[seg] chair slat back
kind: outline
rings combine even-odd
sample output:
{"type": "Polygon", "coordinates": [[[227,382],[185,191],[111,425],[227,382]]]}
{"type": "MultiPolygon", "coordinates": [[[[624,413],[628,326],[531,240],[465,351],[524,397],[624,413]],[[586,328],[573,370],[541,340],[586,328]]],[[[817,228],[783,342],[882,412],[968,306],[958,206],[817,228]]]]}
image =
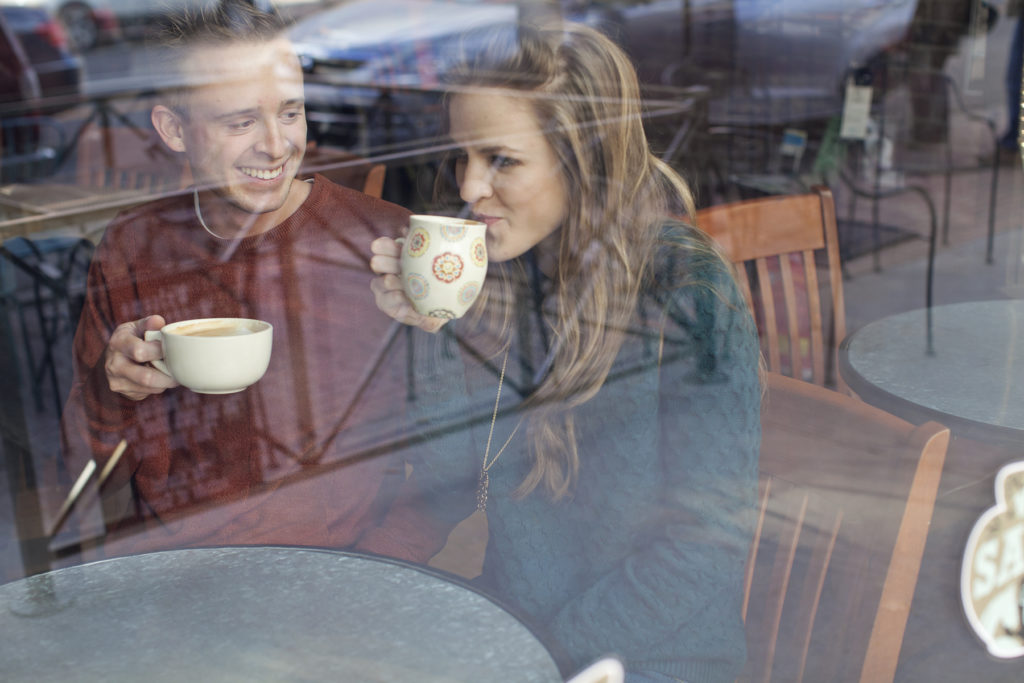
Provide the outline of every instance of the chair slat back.
{"type": "Polygon", "coordinates": [[[299,176],[311,176],[315,173],[320,173],[337,184],[352,188],[381,199],[386,172],[386,165],[341,149],[322,146],[309,142],[299,176]]]}
{"type": "Polygon", "coordinates": [[[770,372],[762,425],[760,510],[747,568],[743,615],[747,627],[748,659],[741,681],[791,681],[833,680],[893,681],[949,440],[949,429],[932,422],[917,427],[845,394],[770,372]]]}
{"type": "Polygon", "coordinates": [[[697,225],[717,241],[736,266],[741,289],[755,313],[770,370],[809,380],[820,385],[847,390],[835,369],[838,344],[845,336],[845,309],[833,197],[827,188],[820,187],[807,194],[761,198],[706,208],[698,212],[697,225]],[[824,308],[821,294],[822,281],[818,274],[819,266],[827,271],[828,308],[824,308]],[[825,320],[831,321],[826,342],[825,320]]]}

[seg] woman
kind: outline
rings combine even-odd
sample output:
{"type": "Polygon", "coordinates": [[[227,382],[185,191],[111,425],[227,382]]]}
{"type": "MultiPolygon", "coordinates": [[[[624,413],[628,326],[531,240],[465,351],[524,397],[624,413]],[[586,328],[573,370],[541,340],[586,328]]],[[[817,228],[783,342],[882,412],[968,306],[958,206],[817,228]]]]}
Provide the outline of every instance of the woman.
{"type": "MultiPolygon", "coordinates": [[[[487,514],[489,538],[480,585],[531,621],[571,672],[608,653],[623,658],[631,681],[733,681],[746,653],[739,609],[756,493],[760,393],[756,331],[728,266],[705,235],[669,217],[694,214],[692,196],[682,178],[651,154],[643,131],[637,78],[626,56],[604,36],[584,27],[562,25],[551,29],[520,27],[482,42],[490,47],[453,74],[447,105],[449,134],[458,148],[453,167],[459,193],[474,217],[485,222],[493,288],[474,305],[476,315],[446,324],[438,335],[415,334],[416,402],[412,409],[424,433],[442,433],[416,446],[421,459],[412,472],[437,506],[476,502],[487,514]],[[518,407],[510,396],[516,390],[525,398],[518,407]]],[[[400,289],[397,243],[382,237],[372,244],[377,307],[397,320],[435,333],[441,322],[417,315],[400,289]]],[[[450,513],[451,523],[468,514],[464,507],[450,513]]]]}

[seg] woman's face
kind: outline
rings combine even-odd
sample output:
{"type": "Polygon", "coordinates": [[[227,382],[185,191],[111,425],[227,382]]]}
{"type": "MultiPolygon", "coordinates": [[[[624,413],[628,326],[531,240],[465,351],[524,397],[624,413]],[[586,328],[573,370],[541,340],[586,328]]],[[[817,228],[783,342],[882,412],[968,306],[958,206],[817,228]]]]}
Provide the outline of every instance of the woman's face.
{"type": "Polygon", "coordinates": [[[515,258],[552,236],[566,218],[568,203],[565,179],[554,151],[545,138],[530,106],[524,99],[494,92],[480,92],[455,95],[450,105],[450,126],[452,139],[461,149],[456,166],[456,177],[462,199],[470,204],[474,217],[487,225],[487,243],[489,260],[500,262],[515,258]]]}

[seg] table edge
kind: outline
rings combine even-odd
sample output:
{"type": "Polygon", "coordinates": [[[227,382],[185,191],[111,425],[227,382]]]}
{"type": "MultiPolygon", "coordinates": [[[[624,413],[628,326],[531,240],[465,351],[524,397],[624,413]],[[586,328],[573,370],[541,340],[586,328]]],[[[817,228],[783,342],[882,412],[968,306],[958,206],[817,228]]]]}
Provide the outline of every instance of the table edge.
{"type": "Polygon", "coordinates": [[[971,419],[923,406],[884,389],[866,379],[858,372],[849,359],[849,346],[856,335],[872,323],[867,323],[847,335],[840,344],[837,351],[839,374],[853,392],[865,402],[870,404],[916,425],[929,421],[935,421],[949,428],[956,436],[994,443],[1019,446],[1024,436],[1024,431],[971,419]]]}

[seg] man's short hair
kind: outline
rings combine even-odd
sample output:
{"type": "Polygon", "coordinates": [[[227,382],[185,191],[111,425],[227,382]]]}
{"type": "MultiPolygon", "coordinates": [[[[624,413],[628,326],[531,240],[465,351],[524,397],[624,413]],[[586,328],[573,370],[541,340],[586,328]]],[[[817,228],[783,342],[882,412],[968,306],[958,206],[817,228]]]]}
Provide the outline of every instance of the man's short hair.
{"type": "Polygon", "coordinates": [[[265,42],[280,36],[287,25],[279,14],[264,12],[256,8],[248,0],[222,0],[214,6],[189,8],[168,19],[161,34],[161,43],[167,48],[184,48],[196,46],[228,44],[242,42],[265,42]]]}
{"type": "Polygon", "coordinates": [[[159,44],[169,52],[169,87],[164,89],[163,96],[169,106],[182,116],[188,119],[187,93],[196,84],[188,82],[188,76],[185,72],[185,61],[197,49],[246,43],[264,43],[272,41],[282,36],[287,25],[280,15],[259,10],[249,0],[222,0],[213,6],[189,8],[168,18],[159,36],[159,44]]]}

